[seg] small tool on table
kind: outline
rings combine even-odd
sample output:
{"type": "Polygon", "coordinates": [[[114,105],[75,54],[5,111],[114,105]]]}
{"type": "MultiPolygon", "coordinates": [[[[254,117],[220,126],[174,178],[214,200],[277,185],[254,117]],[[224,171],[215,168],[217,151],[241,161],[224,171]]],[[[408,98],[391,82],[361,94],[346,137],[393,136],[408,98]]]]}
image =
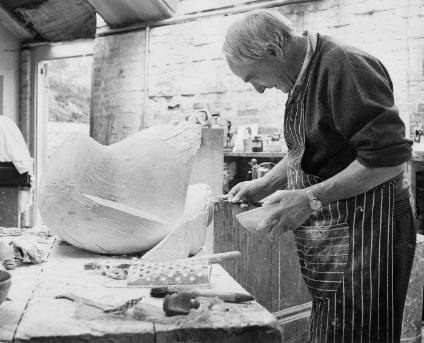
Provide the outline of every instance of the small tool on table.
{"type": "Polygon", "coordinates": [[[143,298],[143,297],[131,299],[118,306],[113,306],[106,304],[100,303],[90,299],[78,296],[72,293],[68,293],[66,294],[58,295],[54,298],[59,299],[66,299],[75,302],[80,302],[85,305],[97,308],[101,310],[105,313],[120,314],[125,312],[139,303],[143,298]]]}
{"type": "Polygon", "coordinates": [[[208,298],[213,297],[217,297],[221,299],[225,302],[234,303],[241,303],[254,300],[255,298],[249,294],[238,293],[230,292],[219,292],[208,290],[196,290],[186,289],[175,287],[153,287],[150,292],[151,297],[161,298],[174,294],[183,292],[190,294],[192,298],[201,297],[206,297],[208,298]]]}
{"type": "Polygon", "coordinates": [[[184,315],[188,314],[192,308],[198,309],[201,303],[197,299],[193,298],[191,294],[186,292],[181,292],[175,294],[167,295],[164,300],[163,305],[163,310],[167,316],[184,315]]]}

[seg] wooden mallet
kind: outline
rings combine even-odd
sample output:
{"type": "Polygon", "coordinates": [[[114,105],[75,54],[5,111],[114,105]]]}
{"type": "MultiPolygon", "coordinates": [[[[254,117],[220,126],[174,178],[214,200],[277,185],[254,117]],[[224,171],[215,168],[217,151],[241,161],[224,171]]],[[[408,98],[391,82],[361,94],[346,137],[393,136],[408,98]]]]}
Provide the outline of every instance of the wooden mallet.
{"type": "Polygon", "coordinates": [[[163,303],[163,310],[167,316],[184,315],[188,314],[192,308],[196,309],[200,307],[200,302],[195,298],[193,298],[192,294],[187,292],[182,292],[173,294],[166,296],[163,303]]]}

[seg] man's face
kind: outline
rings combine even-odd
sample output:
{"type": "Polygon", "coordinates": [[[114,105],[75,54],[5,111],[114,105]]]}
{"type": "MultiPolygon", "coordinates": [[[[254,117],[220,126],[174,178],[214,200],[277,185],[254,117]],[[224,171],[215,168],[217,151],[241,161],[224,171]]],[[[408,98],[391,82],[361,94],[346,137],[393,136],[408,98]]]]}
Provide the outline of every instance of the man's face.
{"type": "Polygon", "coordinates": [[[294,82],[285,71],[285,69],[276,57],[272,55],[267,55],[260,60],[251,63],[235,62],[228,58],[227,61],[229,67],[233,73],[245,82],[250,82],[257,92],[262,93],[269,88],[276,88],[288,94],[293,86],[294,82]]]}

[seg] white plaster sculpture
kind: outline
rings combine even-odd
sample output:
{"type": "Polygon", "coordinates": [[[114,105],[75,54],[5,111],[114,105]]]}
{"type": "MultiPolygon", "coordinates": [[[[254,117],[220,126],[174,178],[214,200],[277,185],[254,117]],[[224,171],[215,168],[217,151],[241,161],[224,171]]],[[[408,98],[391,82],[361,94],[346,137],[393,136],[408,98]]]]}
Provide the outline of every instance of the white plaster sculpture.
{"type": "Polygon", "coordinates": [[[209,186],[205,184],[195,184],[188,187],[183,219],[174,231],[170,233],[154,247],[143,255],[141,259],[148,261],[162,261],[180,259],[196,254],[204,246],[206,235],[206,230],[212,219],[213,213],[213,209],[212,192],[209,186]]]}
{"type": "Polygon", "coordinates": [[[110,254],[133,253],[150,249],[182,223],[186,197],[193,158],[200,147],[201,129],[197,126],[184,122],[177,125],[158,126],[144,130],[110,146],[104,146],[85,135],[79,134],[68,139],[60,146],[50,160],[47,173],[44,175],[40,193],[40,212],[44,223],[64,240],[76,246],[93,252],[110,254]]]}

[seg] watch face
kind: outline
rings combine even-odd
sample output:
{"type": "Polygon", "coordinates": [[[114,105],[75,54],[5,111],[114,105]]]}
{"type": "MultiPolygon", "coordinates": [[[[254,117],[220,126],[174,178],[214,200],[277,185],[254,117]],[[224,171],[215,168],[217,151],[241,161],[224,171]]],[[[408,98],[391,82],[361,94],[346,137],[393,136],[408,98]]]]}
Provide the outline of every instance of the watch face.
{"type": "Polygon", "coordinates": [[[316,211],[321,209],[322,205],[321,201],[316,199],[314,199],[310,201],[310,206],[312,210],[316,211]]]}

